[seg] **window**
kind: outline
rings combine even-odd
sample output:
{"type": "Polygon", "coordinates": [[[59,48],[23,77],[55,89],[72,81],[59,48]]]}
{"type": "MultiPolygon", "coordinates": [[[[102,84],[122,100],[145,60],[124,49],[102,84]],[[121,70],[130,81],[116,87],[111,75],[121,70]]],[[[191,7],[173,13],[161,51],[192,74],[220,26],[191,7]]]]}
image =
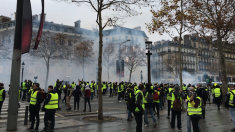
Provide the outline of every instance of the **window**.
{"type": "Polygon", "coordinates": [[[115,39],[116,38],[112,37],[112,41],[115,41],[115,39]]]}
{"type": "Polygon", "coordinates": [[[60,31],[63,32],[64,30],[64,28],[60,28],[60,31]]]}
{"type": "Polygon", "coordinates": [[[108,42],[108,38],[106,38],[106,42],[108,42]]]}
{"type": "Polygon", "coordinates": [[[8,38],[8,43],[11,43],[11,35],[9,35],[8,38]]]}
{"type": "Polygon", "coordinates": [[[51,30],[55,30],[55,27],[53,26],[51,26],[51,30]]]}
{"type": "Polygon", "coordinates": [[[131,41],[134,41],[133,37],[131,37],[131,41]]]}
{"type": "Polygon", "coordinates": [[[70,29],[68,29],[68,32],[71,33],[73,31],[70,29]]]}
{"type": "Polygon", "coordinates": [[[126,40],[128,40],[128,36],[126,36],[126,40]]]}
{"type": "Polygon", "coordinates": [[[119,40],[121,40],[121,36],[119,36],[119,40]]]}
{"type": "Polygon", "coordinates": [[[68,46],[72,46],[71,40],[68,40],[68,46]]]}
{"type": "Polygon", "coordinates": [[[136,42],[138,42],[138,38],[136,38],[136,42]]]}

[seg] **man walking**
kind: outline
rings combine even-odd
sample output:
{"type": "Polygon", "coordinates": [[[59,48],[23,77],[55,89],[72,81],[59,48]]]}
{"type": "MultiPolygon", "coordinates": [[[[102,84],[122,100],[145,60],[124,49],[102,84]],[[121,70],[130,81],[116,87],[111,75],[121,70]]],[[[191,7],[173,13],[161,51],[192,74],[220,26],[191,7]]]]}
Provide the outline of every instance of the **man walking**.
{"type": "Polygon", "coordinates": [[[33,88],[33,90],[31,94],[29,109],[30,113],[31,125],[30,129],[29,127],[28,130],[38,130],[39,125],[40,121],[39,115],[40,107],[41,103],[43,102],[41,88],[40,90],[39,85],[38,83],[34,83],[33,88]],[[37,123],[35,129],[34,128],[35,120],[35,116],[37,120],[37,123]]]}
{"type": "Polygon", "coordinates": [[[44,127],[45,126],[43,131],[41,132],[48,132],[47,130],[48,128],[48,120],[52,121],[51,122],[50,124],[50,128],[49,132],[52,132],[54,131],[55,121],[55,114],[56,110],[58,107],[58,103],[59,97],[56,91],[54,89],[53,91],[53,86],[49,85],[51,86],[48,86],[48,94],[46,99],[44,103],[45,107],[44,123],[44,127]]]}
{"type": "Polygon", "coordinates": [[[217,103],[218,110],[220,110],[221,98],[222,100],[223,94],[221,89],[218,84],[217,86],[216,84],[216,88],[214,90],[214,95],[215,93],[214,98],[216,105],[217,103]]]}
{"type": "Polygon", "coordinates": [[[233,85],[231,85],[229,86],[230,90],[226,95],[225,105],[226,107],[229,111],[232,118],[233,124],[233,128],[230,130],[233,132],[235,132],[235,101],[234,103],[235,90],[233,85]]]}
{"type": "Polygon", "coordinates": [[[86,104],[88,101],[89,108],[89,112],[91,112],[90,98],[91,92],[89,85],[86,85],[85,92],[85,101],[84,108],[83,112],[86,112],[86,104]]]}
{"type": "Polygon", "coordinates": [[[136,106],[134,114],[137,125],[136,128],[136,132],[142,132],[142,126],[143,114],[145,110],[144,99],[143,90],[144,92],[144,85],[142,84],[139,85],[139,90],[136,91],[135,95],[136,103],[135,101],[136,106]]]}
{"type": "Polygon", "coordinates": [[[165,118],[170,119],[171,103],[172,103],[172,95],[171,91],[173,90],[174,85],[172,84],[170,84],[170,88],[168,88],[167,93],[168,107],[168,116],[165,118]]]}
{"type": "Polygon", "coordinates": [[[66,103],[68,107],[69,108],[65,110],[71,110],[70,100],[72,95],[73,90],[70,85],[67,85],[67,90],[66,103]]]}
{"type": "Polygon", "coordinates": [[[153,100],[154,102],[153,97],[153,93],[155,92],[151,89],[149,84],[147,84],[146,87],[146,91],[144,93],[144,100],[143,98],[145,107],[144,116],[144,121],[146,128],[149,124],[148,119],[148,111],[149,111],[154,123],[153,126],[155,127],[157,126],[156,119],[153,112],[153,100]]]}
{"type": "Polygon", "coordinates": [[[79,106],[80,98],[82,95],[80,87],[80,85],[77,85],[76,87],[76,91],[75,89],[72,94],[74,97],[74,111],[77,112],[79,111],[79,106]]]}
{"type": "Polygon", "coordinates": [[[28,86],[27,81],[26,79],[22,84],[23,95],[22,100],[23,101],[27,100],[26,99],[27,89],[27,84],[28,86]]]}

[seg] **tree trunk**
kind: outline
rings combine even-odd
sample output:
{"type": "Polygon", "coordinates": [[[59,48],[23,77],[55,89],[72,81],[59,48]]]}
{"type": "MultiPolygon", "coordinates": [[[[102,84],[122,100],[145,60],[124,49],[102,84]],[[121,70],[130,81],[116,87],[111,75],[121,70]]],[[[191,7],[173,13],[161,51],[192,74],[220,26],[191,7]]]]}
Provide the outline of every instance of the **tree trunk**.
{"type": "Polygon", "coordinates": [[[45,86],[44,90],[47,92],[47,88],[49,75],[49,57],[46,63],[47,70],[46,73],[46,79],[45,86]]]}
{"type": "Polygon", "coordinates": [[[130,70],[129,78],[129,82],[131,82],[131,78],[132,70],[130,70]]]}
{"type": "Polygon", "coordinates": [[[109,68],[107,68],[108,76],[108,83],[109,81],[109,68]]]}
{"type": "Polygon", "coordinates": [[[98,9],[98,18],[99,34],[99,50],[98,65],[98,97],[99,95],[98,104],[98,120],[103,120],[103,109],[102,94],[101,82],[102,78],[101,79],[102,75],[102,51],[103,43],[102,38],[103,40],[103,35],[102,30],[103,32],[102,22],[102,18],[101,11],[102,10],[98,9]]]}
{"type": "MultiPolygon", "coordinates": [[[[219,53],[219,60],[221,69],[222,81],[222,90],[225,98],[225,94],[227,93],[228,89],[227,80],[228,82],[226,72],[225,58],[224,57],[223,50],[222,39],[220,33],[220,29],[217,29],[217,42],[219,53]]],[[[224,100],[223,101],[224,103],[224,100]]]]}
{"type": "MultiPolygon", "coordinates": [[[[180,30],[179,47],[179,65],[180,63],[179,67],[180,81],[180,89],[182,89],[182,81],[183,83],[182,76],[182,62],[181,58],[182,60],[181,55],[181,44],[182,38],[181,40],[182,36],[183,22],[183,20],[181,20],[181,24],[180,27],[181,25],[180,30]]],[[[181,12],[183,12],[183,1],[181,0],[181,12]]]]}

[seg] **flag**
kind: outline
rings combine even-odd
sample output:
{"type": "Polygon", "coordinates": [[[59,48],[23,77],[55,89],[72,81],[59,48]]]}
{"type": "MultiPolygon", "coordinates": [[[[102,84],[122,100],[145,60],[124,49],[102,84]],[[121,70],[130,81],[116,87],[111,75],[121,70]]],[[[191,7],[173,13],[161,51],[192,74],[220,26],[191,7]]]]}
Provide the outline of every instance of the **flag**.
{"type": "Polygon", "coordinates": [[[30,46],[32,35],[32,13],[30,0],[23,0],[23,8],[22,25],[22,33],[21,48],[21,52],[22,54],[27,53],[29,52],[30,46]]]}
{"type": "Polygon", "coordinates": [[[36,50],[38,47],[38,45],[40,41],[42,33],[45,16],[44,11],[44,0],[41,0],[42,7],[42,11],[41,15],[40,24],[38,32],[36,41],[35,42],[34,48],[32,49],[36,50]]]}

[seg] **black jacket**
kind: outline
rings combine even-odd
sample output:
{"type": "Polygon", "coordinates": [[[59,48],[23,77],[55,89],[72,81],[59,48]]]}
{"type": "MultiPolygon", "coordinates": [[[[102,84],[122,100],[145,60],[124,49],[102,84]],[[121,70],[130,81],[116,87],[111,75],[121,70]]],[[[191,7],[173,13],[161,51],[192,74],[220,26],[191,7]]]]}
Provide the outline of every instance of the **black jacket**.
{"type": "Polygon", "coordinates": [[[75,100],[80,100],[80,98],[82,95],[82,93],[79,85],[77,85],[76,88],[72,93],[72,95],[73,95],[75,100]]]}

